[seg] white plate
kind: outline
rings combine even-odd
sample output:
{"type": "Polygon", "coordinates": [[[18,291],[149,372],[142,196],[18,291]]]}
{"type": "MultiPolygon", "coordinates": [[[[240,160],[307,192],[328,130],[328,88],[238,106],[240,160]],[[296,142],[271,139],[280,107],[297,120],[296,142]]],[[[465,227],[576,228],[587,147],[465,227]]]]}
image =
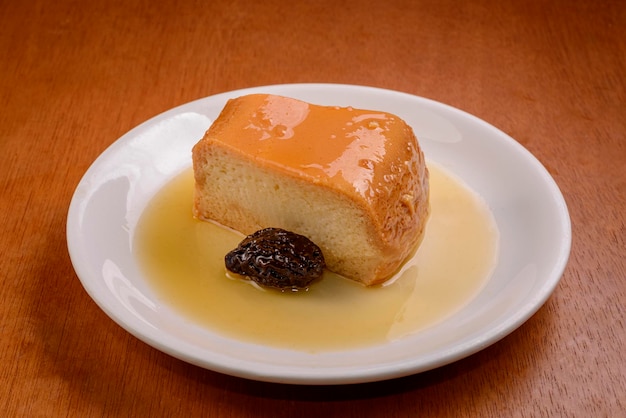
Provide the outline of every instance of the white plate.
{"type": "Polygon", "coordinates": [[[472,354],[496,342],[517,328],[539,309],[554,290],[566,265],[571,245],[571,226],[566,204],[556,184],[541,164],[525,149],[510,137],[482,120],[441,103],[399,92],[359,86],[323,84],[297,84],[268,86],[229,92],[194,101],[161,114],[133,129],[109,147],[90,167],[77,187],[69,209],[67,224],[68,247],[73,265],[86,291],[111,318],[133,335],[165,353],[202,367],[231,375],[264,381],[300,384],[340,384],[374,381],[409,375],[442,366],[472,354]],[[433,327],[398,341],[363,349],[315,354],[279,349],[236,341],[198,327],[159,301],[140,272],[131,250],[137,220],[149,199],[169,180],[190,165],[190,150],[221,110],[227,99],[256,91],[288,96],[319,104],[349,106],[393,112],[412,125],[426,156],[456,175],[485,199],[493,213],[500,232],[500,255],[493,275],[479,294],[459,312],[433,327]]]}

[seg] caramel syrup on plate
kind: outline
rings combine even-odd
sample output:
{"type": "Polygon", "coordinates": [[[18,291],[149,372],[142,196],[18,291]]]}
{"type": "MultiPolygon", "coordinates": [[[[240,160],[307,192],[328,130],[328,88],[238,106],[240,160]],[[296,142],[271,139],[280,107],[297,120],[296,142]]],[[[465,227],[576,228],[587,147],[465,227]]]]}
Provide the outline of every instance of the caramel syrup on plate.
{"type": "Polygon", "coordinates": [[[312,352],[349,349],[384,343],[416,332],[433,325],[460,309],[478,293],[490,276],[497,258],[498,232],[489,208],[476,194],[436,165],[429,164],[431,192],[430,198],[431,212],[424,238],[418,250],[393,279],[385,285],[368,288],[330,272],[325,272],[322,279],[310,286],[309,290],[291,293],[260,289],[248,282],[229,278],[224,267],[224,255],[236,246],[244,236],[215,224],[194,219],[191,210],[194,183],[191,169],[184,172],[165,185],[152,200],[140,218],[134,239],[134,252],[147,279],[162,303],[169,305],[191,320],[223,335],[245,341],[278,347],[312,352]]]}

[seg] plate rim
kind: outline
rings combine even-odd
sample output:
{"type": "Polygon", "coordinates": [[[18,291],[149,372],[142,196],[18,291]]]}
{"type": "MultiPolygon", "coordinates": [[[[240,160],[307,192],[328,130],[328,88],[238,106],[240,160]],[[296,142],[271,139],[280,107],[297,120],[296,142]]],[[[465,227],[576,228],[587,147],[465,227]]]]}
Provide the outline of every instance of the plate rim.
{"type": "Polygon", "coordinates": [[[115,322],[128,332],[158,350],[189,363],[229,375],[268,382],[299,384],[345,384],[370,382],[405,376],[437,368],[469,356],[495,343],[517,329],[542,307],[558,285],[567,265],[571,249],[571,221],[565,199],[554,179],[540,161],[524,146],[507,134],[484,120],[455,107],[427,98],[404,92],[370,86],[330,83],[294,83],[251,87],[218,93],[182,104],[160,113],[135,126],[106,147],[90,165],[81,178],[72,196],[68,210],[66,228],[67,243],[72,265],[83,287],[95,303],[115,322]],[[210,100],[220,100],[253,92],[282,90],[355,89],[365,93],[401,96],[409,100],[416,100],[458,114],[487,129],[492,130],[507,140],[526,161],[532,163],[535,169],[550,190],[559,214],[563,232],[559,256],[554,261],[550,280],[545,280],[534,298],[523,306],[523,310],[512,316],[490,333],[486,333],[467,347],[448,350],[426,365],[416,359],[391,366],[385,362],[359,369],[343,369],[332,372],[323,368],[305,368],[309,373],[303,373],[301,368],[275,370],[270,364],[268,369],[250,369],[198,358],[167,345],[156,335],[139,331],[101,301],[86,278],[89,274],[79,260],[80,252],[76,247],[75,236],[77,229],[76,219],[81,187],[101,162],[118,149],[125,147],[125,138],[130,138],[142,128],[166,119],[186,109],[210,100]]]}

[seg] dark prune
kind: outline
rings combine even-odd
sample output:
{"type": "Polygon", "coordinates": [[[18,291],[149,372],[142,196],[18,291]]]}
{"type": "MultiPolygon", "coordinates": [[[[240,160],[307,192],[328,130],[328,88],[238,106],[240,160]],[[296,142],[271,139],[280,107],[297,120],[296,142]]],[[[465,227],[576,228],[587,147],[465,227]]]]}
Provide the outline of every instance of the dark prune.
{"type": "Polygon", "coordinates": [[[295,233],[278,228],[267,228],[258,231],[248,236],[233,250],[225,256],[225,263],[227,270],[240,275],[246,276],[260,285],[285,290],[296,290],[305,288],[313,281],[322,276],[325,265],[325,261],[321,249],[306,237],[295,233]]]}

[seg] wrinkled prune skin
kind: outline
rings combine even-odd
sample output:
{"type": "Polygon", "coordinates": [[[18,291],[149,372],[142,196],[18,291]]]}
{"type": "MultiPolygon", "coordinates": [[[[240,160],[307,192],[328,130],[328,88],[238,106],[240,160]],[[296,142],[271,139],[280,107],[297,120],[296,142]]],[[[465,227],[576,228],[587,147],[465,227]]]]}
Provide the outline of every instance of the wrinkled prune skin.
{"type": "Polygon", "coordinates": [[[279,289],[283,291],[287,290],[296,291],[302,289],[306,289],[311,282],[322,276],[325,265],[325,261],[321,249],[306,237],[295,233],[278,228],[267,228],[258,231],[248,236],[233,250],[225,256],[225,263],[227,270],[240,275],[246,276],[260,285],[279,289]]]}

